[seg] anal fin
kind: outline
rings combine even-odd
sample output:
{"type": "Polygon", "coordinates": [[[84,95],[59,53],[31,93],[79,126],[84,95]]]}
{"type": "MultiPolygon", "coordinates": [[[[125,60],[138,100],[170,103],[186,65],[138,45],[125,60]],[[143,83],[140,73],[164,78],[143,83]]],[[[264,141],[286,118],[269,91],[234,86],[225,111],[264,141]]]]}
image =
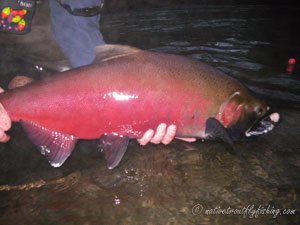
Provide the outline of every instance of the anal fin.
{"type": "Polygon", "coordinates": [[[38,147],[42,155],[45,155],[49,162],[53,167],[60,167],[70,155],[76,143],[77,139],[75,136],[70,135],[57,132],[41,126],[30,121],[21,121],[21,125],[22,125],[29,138],[32,142],[34,144],[38,147]]]}
{"type": "Polygon", "coordinates": [[[118,165],[126,151],[129,142],[129,138],[127,137],[109,134],[110,135],[102,135],[99,140],[100,142],[101,151],[104,153],[107,164],[108,169],[112,169],[116,167],[118,165]]]}

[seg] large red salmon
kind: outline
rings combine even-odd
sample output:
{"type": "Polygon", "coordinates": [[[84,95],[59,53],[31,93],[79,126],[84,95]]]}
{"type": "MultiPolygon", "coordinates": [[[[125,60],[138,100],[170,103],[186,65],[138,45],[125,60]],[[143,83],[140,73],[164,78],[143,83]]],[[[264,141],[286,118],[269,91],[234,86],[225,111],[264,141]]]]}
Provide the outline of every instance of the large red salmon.
{"type": "MultiPolygon", "coordinates": [[[[156,128],[160,123],[173,124],[177,126],[176,137],[194,137],[203,139],[218,138],[229,143],[243,135],[249,133],[254,123],[264,116],[267,111],[267,106],[262,102],[251,95],[247,89],[236,80],[209,66],[192,59],[176,55],[148,52],[127,46],[109,45],[96,47],[97,58],[93,64],[58,74],[52,77],[23,86],[1,94],[0,101],[13,121],[20,122],[31,140],[47,158],[52,166],[58,167],[65,161],[72,151],[77,139],[99,139],[110,169],[118,164],[125,152],[130,138],[140,138],[146,130],[156,128]]],[[[272,127],[270,122],[261,133],[269,131],[272,127]]]]}

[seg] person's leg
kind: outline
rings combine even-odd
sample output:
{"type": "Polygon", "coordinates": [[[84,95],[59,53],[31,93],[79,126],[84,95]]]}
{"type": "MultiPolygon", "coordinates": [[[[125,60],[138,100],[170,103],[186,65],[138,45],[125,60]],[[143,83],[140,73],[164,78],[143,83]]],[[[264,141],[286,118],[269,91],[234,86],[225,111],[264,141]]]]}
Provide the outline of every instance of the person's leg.
{"type": "MultiPolygon", "coordinates": [[[[74,68],[78,67],[92,63],[95,57],[94,48],[99,45],[105,44],[99,28],[100,15],[89,17],[75,16],[66,11],[64,8],[62,8],[56,0],[49,0],[50,7],[51,25],[51,30],[53,37],[58,44],[61,48],[63,52],[68,59],[72,67],[74,68]]],[[[94,6],[98,6],[101,4],[101,0],[66,0],[62,2],[68,4],[73,8],[82,8],[94,6]]]]}

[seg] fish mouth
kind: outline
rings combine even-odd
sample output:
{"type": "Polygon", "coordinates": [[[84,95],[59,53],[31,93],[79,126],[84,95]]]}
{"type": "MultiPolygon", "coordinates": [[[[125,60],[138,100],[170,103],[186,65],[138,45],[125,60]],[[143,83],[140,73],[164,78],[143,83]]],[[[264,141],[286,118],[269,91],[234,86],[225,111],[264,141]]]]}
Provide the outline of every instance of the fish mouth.
{"type": "Polygon", "coordinates": [[[260,136],[265,135],[272,131],[276,124],[279,122],[280,118],[280,114],[276,112],[272,112],[274,113],[270,113],[261,118],[257,121],[255,122],[253,126],[248,129],[245,133],[245,137],[247,138],[260,136]]]}

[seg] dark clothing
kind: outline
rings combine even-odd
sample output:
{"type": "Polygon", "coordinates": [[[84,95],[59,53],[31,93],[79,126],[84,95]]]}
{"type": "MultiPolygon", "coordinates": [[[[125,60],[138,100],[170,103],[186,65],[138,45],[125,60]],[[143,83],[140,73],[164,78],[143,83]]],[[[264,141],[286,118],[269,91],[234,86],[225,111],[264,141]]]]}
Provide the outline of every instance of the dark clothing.
{"type": "MultiPolygon", "coordinates": [[[[63,52],[68,59],[72,67],[74,68],[78,67],[92,63],[95,58],[94,47],[105,44],[99,28],[100,15],[89,17],[75,16],[66,11],[56,0],[49,0],[50,7],[51,23],[51,30],[53,37],[58,44],[61,48],[63,52]]],[[[70,5],[72,9],[77,8],[82,8],[94,6],[98,6],[101,4],[101,0],[64,0],[63,3],[70,5]]]]}

